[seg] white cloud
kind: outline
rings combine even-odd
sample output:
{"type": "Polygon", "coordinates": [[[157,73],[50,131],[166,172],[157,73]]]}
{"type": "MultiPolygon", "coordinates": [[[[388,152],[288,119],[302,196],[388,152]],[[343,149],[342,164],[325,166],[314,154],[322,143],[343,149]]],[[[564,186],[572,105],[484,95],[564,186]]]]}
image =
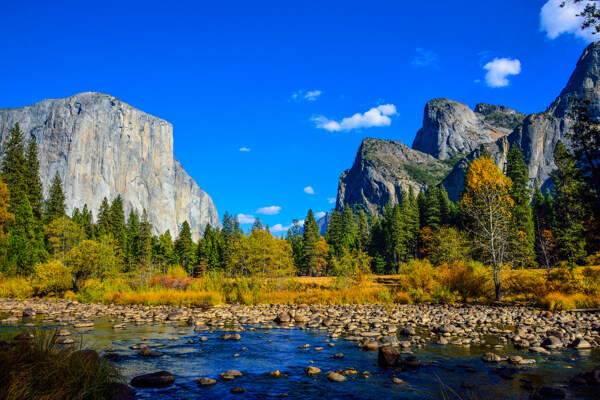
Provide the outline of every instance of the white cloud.
{"type": "Polygon", "coordinates": [[[577,16],[587,5],[595,2],[590,1],[586,1],[576,4],[571,1],[566,2],[564,7],[560,8],[560,4],[565,0],[550,0],[545,3],[540,12],[540,30],[545,33],[549,39],[554,39],[563,34],[572,34],[589,42],[593,42],[596,38],[591,29],[581,30],[581,25],[583,21],[583,17],[577,16]]]}
{"type": "Polygon", "coordinates": [[[488,71],[485,76],[485,79],[488,86],[493,88],[500,87],[504,87],[509,85],[509,80],[506,78],[510,75],[518,75],[521,71],[521,64],[518,59],[500,58],[496,58],[492,61],[487,63],[483,68],[488,71]]]}
{"type": "Polygon", "coordinates": [[[435,69],[439,68],[439,56],[435,52],[418,47],[415,50],[417,54],[413,59],[411,63],[413,67],[430,67],[435,69]]]}
{"type": "Polygon", "coordinates": [[[262,207],[257,210],[256,213],[268,215],[275,215],[279,213],[282,207],[278,206],[269,206],[267,207],[262,207]]]}
{"type": "Polygon", "coordinates": [[[286,231],[290,229],[291,225],[285,226],[284,226],[281,224],[276,224],[276,225],[269,227],[271,233],[277,233],[286,231]]]}
{"type": "Polygon", "coordinates": [[[329,204],[332,204],[336,202],[336,198],[327,198],[329,204]]]}
{"type": "Polygon", "coordinates": [[[322,115],[311,118],[316,124],[317,128],[325,129],[331,132],[346,131],[357,129],[375,127],[383,127],[391,125],[391,120],[390,116],[396,114],[396,108],[392,103],[375,107],[364,113],[357,113],[350,117],[345,118],[339,122],[329,119],[322,115]]]}
{"type": "Polygon", "coordinates": [[[244,147],[242,147],[238,149],[240,150],[238,151],[243,152],[250,152],[250,148],[244,147]]]}
{"type": "Polygon", "coordinates": [[[291,95],[291,100],[294,101],[298,102],[303,100],[312,101],[316,101],[322,93],[322,91],[320,90],[314,90],[305,92],[302,90],[298,90],[291,95]]]}
{"type": "Polygon", "coordinates": [[[324,212],[318,212],[315,214],[315,218],[318,219],[319,219],[325,216],[327,214],[324,212]]]}
{"type": "Polygon", "coordinates": [[[313,194],[315,193],[313,188],[310,186],[308,186],[303,189],[304,193],[309,194],[313,194]]]}
{"type": "Polygon", "coordinates": [[[238,220],[240,224],[246,224],[253,223],[255,222],[255,218],[253,215],[249,215],[240,213],[240,214],[237,215],[238,220]]]}

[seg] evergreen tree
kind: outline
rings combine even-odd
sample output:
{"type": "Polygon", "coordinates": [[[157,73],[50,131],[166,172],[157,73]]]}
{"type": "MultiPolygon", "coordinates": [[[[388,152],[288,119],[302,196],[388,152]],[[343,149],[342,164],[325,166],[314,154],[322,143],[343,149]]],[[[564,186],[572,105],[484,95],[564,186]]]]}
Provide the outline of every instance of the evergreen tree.
{"type": "Polygon", "coordinates": [[[251,229],[252,230],[258,229],[259,230],[263,230],[263,225],[259,218],[257,217],[256,217],[253,225],[251,229]]]}
{"type": "Polygon", "coordinates": [[[97,226],[96,230],[99,237],[107,235],[111,232],[110,215],[110,206],[107,198],[104,197],[100,206],[98,213],[98,217],[97,226]]]}
{"type": "Polygon", "coordinates": [[[387,241],[388,247],[388,266],[386,273],[397,273],[400,262],[405,260],[407,255],[407,235],[405,221],[400,205],[396,204],[392,210],[391,219],[387,222],[389,238],[387,241]]]}
{"type": "Polygon", "coordinates": [[[37,232],[38,226],[33,216],[31,205],[29,203],[27,196],[23,196],[15,209],[15,222],[10,232],[7,260],[7,265],[9,273],[24,275],[30,275],[33,271],[35,264],[43,262],[47,259],[48,255],[45,249],[44,243],[37,232]]]}
{"type": "Polygon", "coordinates": [[[196,253],[194,247],[194,243],[192,239],[190,226],[188,222],[184,221],[181,226],[178,236],[175,243],[175,251],[177,252],[182,267],[190,274],[194,272],[193,270],[196,262],[196,253]]]}
{"type": "Polygon", "coordinates": [[[419,217],[419,227],[422,228],[426,226],[427,226],[427,202],[425,193],[422,191],[420,191],[417,196],[416,200],[418,209],[419,217]]]}
{"type": "Polygon", "coordinates": [[[124,211],[123,206],[123,201],[120,194],[114,198],[110,207],[110,231],[115,241],[115,256],[125,261],[127,257],[127,235],[124,211]]]}
{"type": "Polygon", "coordinates": [[[48,197],[46,201],[44,213],[44,223],[47,224],[61,217],[66,216],[66,211],[65,198],[62,185],[62,181],[57,171],[56,172],[51,183],[49,190],[48,197]]]}
{"type": "Polygon", "coordinates": [[[303,258],[303,237],[302,228],[299,223],[298,219],[293,219],[291,228],[287,232],[286,236],[286,240],[292,249],[292,254],[295,266],[297,270],[300,270],[303,258]]]}
{"type": "Polygon", "coordinates": [[[418,255],[418,245],[420,228],[418,204],[412,187],[409,188],[408,196],[403,192],[402,211],[404,216],[406,232],[406,240],[407,256],[411,258],[416,258],[418,255]]]}
{"type": "Polygon", "coordinates": [[[22,197],[26,196],[28,192],[26,177],[27,165],[24,152],[25,152],[24,136],[17,122],[11,130],[8,138],[3,147],[3,155],[1,165],[1,172],[0,176],[2,180],[7,186],[10,193],[10,207],[9,211],[14,214],[16,207],[20,204],[22,197]]]}
{"type": "Polygon", "coordinates": [[[357,229],[357,249],[361,251],[365,251],[366,252],[369,246],[369,228],[368,219],[366,213],[362,210],[358,214],[357,229]]]}
{"type": "Polygon", "coordinates": [[[167,273],[167,268],[169,265],[176,264],[177,260],[177,256],[173,248],[173,244],[171,235],[169,230],[159,236],[156,253],[157,253],[157,257],[158,263],[163,273],[167,273]]]}
{"type": "Polygon", "coordinates": [[[343,243],[345,234],[344,230],[344,226],[343,215],[340,211],[335,210],[331,215],[328,222],[328,227],[326,233],[326,238],[327,242],[333,247],[333,253],[336,258],[340,258],[344,251],[343,247],[344,243],[343,243]]]}
{"type": "Polygon", "coordinates": [[[441,225],[441,216],[439,194],[439,189],[435,186],[431,186],[427,191],[425,198],[425,208],[424,212],[425,226],[429,226],[435,230],[439,229],[441,225]]]}
{"type": "MultiPolygon", "coordinates": [[[[151,252],[152,226],[145,208],[143,210],[139,225],[139,264],[143,271],[147,271],[150,269],[151,257],[151,252]]],[[[183,224],[187,225],[187,231],[185,235],[189,234],[189,240],[191,243],[191,234],[189,226],[185,220],[183,224]]],[[[191,262],[193,258],[185,260],[191,262]]]]}
{"type": "MultiPolygon", "coordinates": [[[[357,230],[354,215],[350,207],[351,206],[346,206],[342,214],[343,230],[344,235],[343,236],[342,246],[346,249],[352,249],[356,248],[356,242],[357,230]]],[[[318,236],[318,229],[317,234],[318,236]]]]}
{"type": "Polygon", "coordinates": [[[529,188],[529,177],[528,168],[525,162],[521,149],[513,144],[509,151],[507,159],[507,172],[506,176],[511,179],[512,185],[509,194],[515,203],[511,211],[513,218],[513,228],[517,234],[516,248],[514,253],[516,258],[514,263],[519,266],[524,266],[532,263],[533,260],[535,235],[534,234],[534,227],[530,203],[531,199],[531,191],[529,188]]]}
{"type": "Polygon", "coordinates": [[[553,200],[549,190],[547,192],[547,197],[542,194],[539,184],[535,183],[532,204],[532,218],[534,226],[535,239],[534,248],[537,263],[543,268],[550,270],[554,267],[555,261],[556,240],[552,231],[554,224],[553,200]]]}
{"type": "Polygon", "coordinates": [[[126,230],[127,230],[127,249],[126,253],[129,269],[133,269],[135,265],[139,262],[140,252],[140,220],[139,215],[135,210],[131,210],[128,217],[126,230]]]}
{"type": "Polygon", "coordinates": [[[87,204],[84,204],[81,214],[81,219],[80,226],[83,228],[88,240],[94,239],[95,236],[92,212],[89,210],[87,204]]]}
{"type": "Polygon", "coordinates": [[[24,173],[24,177],[26,184],[28,198],[32,208],[34,219],[40,224],[42,223],[43,189],[41,180],[39,174],[39,169],[38,152],[35,137],[32,136],[29,141],[25,152],[26,166],[24,173]]]}
{"type": "Polygon", "coordinates": [[[220,244],[220,237],[218,229],[213,229],[209,222],[205,227],[203,237],[198,248],[198,259],[200,266],[203,271],[212,271],[217,270],[221,267],[220,244]]]}
{"type": "Polygon", "coordinates": [[[386,269],[386,233],[379,219],[374,216],[371,223],[369,252],[368,253],[372,258],[372,271],[377,274],[384,274],[386,269]]]}
{"type": "Polygon", "coordinates": [[[309,276],[313,276],[316,274],[317,266],[317,244],[320,237],[319,228],[312,210],[310,208],[304,223],[303,242],[303,253],[302,272],[309,276]]]}
{"type": "Polygon", "coordinates": [[[243,233],[239,225],[239,221],[236,216],[230,214],[226,211],[223,217],[221,236],[222,251],[221,254],[222,266],[223,270],[228,272],[232,277],[235,267],[233,260],[236,242],[239,241],[243,233]]]}
{"type": "Polygon", "coordinates": [[[455,217],[455,211],[454,204],[450,201],[446,190],[444,185],[440,185],[438,192],[438,198],[440,214],[441,225],[453,225],[455,217]]]}
{"type": "Polygon", "coordinates": [[[585,220],[587,215],[586,204],[589,204],[589,191],[577,166],[576,160],[560,140],[554,149],[554,160],[557,167],[551,174],[555,189],[555,211],[556,215],[555,230],[557,242],[557,251],[559,259],[567,261],[571,265],[581,262],[586,254],[584,249],[585,243],[584,228],[581,222],[585,220]]]}

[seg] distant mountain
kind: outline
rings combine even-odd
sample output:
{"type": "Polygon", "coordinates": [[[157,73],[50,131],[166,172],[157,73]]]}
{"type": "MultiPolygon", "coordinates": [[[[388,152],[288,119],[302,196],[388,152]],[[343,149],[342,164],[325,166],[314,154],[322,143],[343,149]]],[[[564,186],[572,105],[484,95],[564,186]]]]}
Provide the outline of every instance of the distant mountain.
{"type": "Polygon", "coordinates": [[[464,176],[469,163],[480,155],[483,146],[488,148],[499,167],[504,169],[508,152],[512,144],[521,146],[528,166],[531,186],[536,180],[543,186],[550,186],[549,176],[554,167],[553,152],[557,142],[561,140],[569,145],[565,135],[573,122],[568,118],[569,97],[576,96],[590,100],[600,116],[600,41],[589,45],[584,51],[568,83],[557,99],[543,112],[527,116],[508,107],[485,104],[477,104],[474,111],[464,104],[446,99],[438,99],[428,102],[425,107],[422,127],[417,133],[411,149],[402,143],[368,138],[363,141],[358,150],[353,166],[341,174],[338,185],[336,209],[341,209],[347,204],[359,204],[376,213],[388,202],[395,203],[400,201],[402,191],[412,187],[416,193],[429,186],[443,184],[452,200],[457,200],[463,187],[464,176]]]}
{"type": "Polygon", "coordinates": [[[154,233],[161,233],[169,228],[173,237],[177,234],[179,225],[186,219],[190,224],[194,238],[200,237],[206,224],[221,226],[217,211],[210,196],[203,191],[187,173],[173,155],[173,128],[170,123],[141,111],[109,95],[89,91],[68,98],[44,100],[24,108],[0,110],[0,143],[4,144],[12,127],[18,122],[27,139],[33,135],[38,143],[41,179],[46,192],[56,171],[62,177],[68,212],[87,203],[95,216],[104,196],[111,200],[119,194],[123,197],[126,210],[135,209],[140,211],[145,208],[154,227],[154,233]]]}

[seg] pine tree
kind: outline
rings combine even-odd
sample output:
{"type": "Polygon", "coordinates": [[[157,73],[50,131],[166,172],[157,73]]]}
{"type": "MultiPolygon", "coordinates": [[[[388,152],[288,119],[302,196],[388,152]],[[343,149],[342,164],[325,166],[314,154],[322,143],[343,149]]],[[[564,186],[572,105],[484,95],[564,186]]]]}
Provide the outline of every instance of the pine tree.
{"type": "Polygon", "coordinates": [[[342,246],[346,249],[350,250],[356,248],[356,240],[357,230],[354,215],[350,207],[346,206],[342,214],[343,230],[344,235],[343,237],[342,246]]]}
{"type": "Polygon", "coordinates": [[[291,228],[287,232],[286,236],[286,240],[292,249],[292,253],[295,266],[297,270],[300,270],[302,262],[303,256],[303,237],[302,228],[299,223],[298,219],[293,219],[291,228]]]}
{"type": "Polygon", "coordinates": [[[575,159],[562,142],[558,141],[554,151],[554,160],[557,167],[551,174],[555,189],[555,205],[556,221],[555,230],[557,242],[557,252],[559,259],[567,261],[571,265],[581,262],[586,254],[584,249],[585,243],[584,228],[581,222],[585,220],[588,214],[586,207],[589,202],[589,191],[583,179],[575,159]]]}
{"type": "Polygon", "coordinates": [[[43,240],[37,232],[38,226],[33,216],[31,205],[29,203],[27,196],[23,196],[15,209],[15,222],[10,232],[9,244],[7,258],[7,266],[10,273],[22,275],[30,275],[33,271],[33,267],[38,263],[44,262],[48,257],[43,240]]]}
{"type": "Polygon", "coordinates": [[[532,204],[532,218],[534,226],[535,239],[534,246],[536,261],[539,266],[549,271],[555,266],[555,260],[556,240],[552,231],[554,222],[553,199],[548,189],[546,198],[542,193],[539,184],[535,183],[532,204]]]}
{"type": "Polygon", "coordinates": [[[418,257],[418,247],[420,227],[419,218],[419,212],[417,200],[414,194],[412,187],[409,188],[408,196],[404,192],[401,206],[401,210],[404,216],[404,220],[406,231],[406,241],[407,257],[414,258],[418,257]]]}
{"type": "Polygon", "coordinates": [[[179,234],[176,240],[175,245],[175,250],[178,254],[181,265],[189,274],[193,273],[194,268],[196,260],[196,253],[194,247],[194,243],[192,239],[190,226],[188,222],[184,221],[180,228],[179,234]]]}
{"type": "Polygon", "coordinates": [[[127,235],[124,211],[123,206],[123,201],[120,194],[114,198],[110,207],[110,231],[115,241],[115,256],[121,259],[125,262],[127,257],[127,235]]]}
{"type": "Polygon", "coordinates": [[[84,204],[81,214],[81,222],[80,224],[84,230],[86,234],[87,238],[91,240],[95,238],[94,226],[93,221],[93,217],[92,213],[88,208],[87,204],[84,204]]]}
{"type": "Polygon", "coordinates": [[[319,228],[313,213],[312,209],[309,209],[304,223],[303,242],[303,253],[302,272],[310,277],[315,275],[317,267],[317,244],[320,237],[319,228]]]}
{"type": "Polygon", "coordinates": [[[446,190],[444,185],[440,185],[438,192],[438,198],[440,213],[441,225],[453,225],[455,217],[455,211],[454,204],[450,201],[446,190]]]}
{"type": "Polygon", "coordinates": [[[422,191],[420,191],[417,196],[416,200],[418,209],[419,217],[419,225],[420,229],[426,226],[427,226],[427,202],[425,193],[422,191]]]}
{"type": "Polygon", "coordinates": [[[110,217],[110,206],[107,198],[104,197],[100,206],[98,213],[98,217],[96,231],[99,237],[107,235],[111,232],[110,217]]]}
{"type": "Polygon", "coordinates": [[[384,229],[381,224],[380,220],[374,216],[371,223],[370,236],[370,244],[368,253],[372,258],[372,271],[377,274],[384,274],[386,269],[386,234],[384,229]]]}
{"type": "Polygon", "coordinates": [[[177,256],[174,251],[173,246],[172,238],[169,229],[165,233],[160,235],[158,241],[157,248],[157,253],[160,265],[163,273],[167,273],[167,267],[171,264],[176,264],[176,260],[177,256]]]}
{"type": "Polygon", "coordinates": [[[47,224],[53,221],[58,218],[62,217],[66,215],[66,211],[65,198],[62,185],[62,181],[57,171],[51,183],[49,190],[48,197],[46,201],[44,213],[44,223],[47,224]]]}
{"type": "Polygon", "coordinates": [[[406,226],[401,207],[399,204],[395,204],[392,210],[391,220],[387,224],[389,231],[389,239],[386,241],[388,245],[388,269],[385,273],[393,273],[397,272],[401,261],[407,260],[407,233],[406,226]]]}
{"type": "Polygon", "coordinates": [[[524,266],[532,263],[533,259],[535,235],[530,203],[531,199],[531,191],[529,188],[529,179],[528,168],[525,162],[521,149],[513,144],[509,151],[507,159],[507,177],[511,179],[512,183],[511,189],[509,193],[514,202],[512,210],[513,220],[513,228],[517,234],[517,239],[515,253],[515,264],[518,266],[524,266]]]}
{"type": "Polygon", "coordinates": [[[43,201],[43,189],[41,180],[39,174],[39,166],[37,144],[34,136],[32,136],[29,141],[25,152],[26,168],[24,172],[27,190],[28,198],[32,208],[34,219],[40,224],[42,223],[43,201]]]}
{"type": "MultiPolygon", "coordinates": [[[[148,271],[150,267],[151,259],[151,252],[152,226],[145,208],[143,210],[139,225],[139,265],[143,271],[148,271]]],[[[191,231],[189,234],[189,239],[191,242],[191,231]]],[[[189,223],[186,228],[189,230],[189,223]]],[[[184,221],[184,224],[187,224],[187,221],[184,221]]]]}
{"type": "Polygon", "coordinates": [[[366,252],[369,246],[369,228],[368,219],[366,213],[362,210],[358,214],[357,229],[357,249],[361,251],[365,251],[366,252]]]}
{"type": "Polygon", "coordinates": [[[220,246],[220,237],[218,229],[213,229],[209,222],[205,227],[203,237],[198,248],[198,260],[201,268],[205,271],[212,271],[217,270],[221,267],[220,246]]]}
{"type": "Polygon", "coordinates": [[[425,211],[424,209],[425,226],[429,226],[435,230],[439,229],[441,225],[441,216],[439,196],[439,192],[437,186],[431,186],[427,191],[425,198],[425,211]]]}
{"type": "Polygon", "coordinates": [[[137,211],[131,210],[128,217],[126,231],[127,229],[127,252],[126,250],[127,261],[130,270],[134,268],[135,264],[139,263],[140,249],[140,245],[139,241],[140,237],[140,219],[137,211]]]}
{"type": "Polygon", "coordinates": [[[326,233],[326,239],[329,244],[333,247],[333,252],[335,257],[337,258],[341,257],[344,251],[343,247],[344,235],[345,237],[343,215],[340,211],[335,210],[330,217],[328,223],[328,227],[326,233]]]}
{"type": "Polygon", "coordinates": [[[1,172],[0,176],[2,180],[7,186],[10,193],[10,207],[9,211],[14,214],[17,206],[21,201],[22,197],[26,196],[28,192],[27,183],[25,178],[27,167],[25,156],[25,151],[24,136],[17,122],[11,130],[8,138],[3,147],[3,155],[1,165],[1,172]]]}

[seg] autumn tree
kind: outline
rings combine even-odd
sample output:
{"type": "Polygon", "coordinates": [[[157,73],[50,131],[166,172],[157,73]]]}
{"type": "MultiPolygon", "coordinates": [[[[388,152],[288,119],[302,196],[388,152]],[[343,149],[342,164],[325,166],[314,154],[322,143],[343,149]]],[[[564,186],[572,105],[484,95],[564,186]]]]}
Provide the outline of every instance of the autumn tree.
{"type": "Polygon", "coordinates": [[[65,260],[65,264],[69,266],[76,279],[81,280],[86,280],[92,278],[103,279],[118,274],[118,263],[114,254],[114,246],[109,243],[104,243],[88,240],[82,240],[79,244],[69,251],[65,260]]]}
{"type": "Polygon", "coordinates": [[[25,145],[23,132],[21,131],[18,123],[16,123],[10,132],[8,137],[3,146],[3,155],[1,163],[1,171],[0,176],[2,180],[6,185],[10,193],[10,206],[9,210],[13,213],[23,197],[27,195],[28,190],[25,175],[27,168],[25,156],[25,145]]]}
{"type": "Polygon", "coordinates": [[[495,289],[495,300],[500,301],[502,281],[502,270],[505,263],[511,260],[510,251],[514,242],[513,218],[511,212],[515,202],[510,195],[512,184],[511,180],[505,176],[490,157],[481,157],[470,163],[465,179],[464,189],[459,205],[467,229],[472,233],[475,246],[479,248],[485,261],[491,263],[493,270],[493,277],[495,289]]]}
{"type": "Polygon", "coordinates": [[[0,178],[0,270],[5,263],[8,247],[9,234],[10,228],[14,222],[14,215],[9,211],[10,203],[10,194],[7,186],[0,178]]]}
{"type": "Polygon", "coordinates": [[[64,259],[68,252],[86,238],[84,230],[75,222],[68,218],[59,218],[44,226],[44,232],[46,240],[47,241],[50,255],[59,256],[56,258],[64,259]]]}

